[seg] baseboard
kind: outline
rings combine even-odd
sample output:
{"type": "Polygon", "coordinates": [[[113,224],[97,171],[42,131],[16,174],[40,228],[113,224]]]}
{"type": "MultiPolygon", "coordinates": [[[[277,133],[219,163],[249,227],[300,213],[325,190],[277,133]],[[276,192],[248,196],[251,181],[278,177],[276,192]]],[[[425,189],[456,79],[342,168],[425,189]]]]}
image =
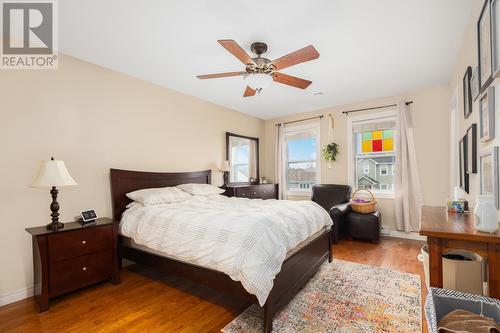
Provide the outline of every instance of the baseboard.
{"type": "Polygon", "coordinates": [[[392,230],[386,227],[384,227],[384,233],[382,233],[382,236],[385,237],[397,238],[406,239],[417,240],[424,241],[428,240],[426,236],[422,236],[415,232],[405,232],[394,230],[392,230]]]}
{"type": "Polygon", "coordinates": [[[33,296],[34,287],[27,287],[29,288],[24,288],[12,291],[2,295],[0,295],[0,306],[6,305],[12,303],[22,300],[29,297],[33,296]]]}

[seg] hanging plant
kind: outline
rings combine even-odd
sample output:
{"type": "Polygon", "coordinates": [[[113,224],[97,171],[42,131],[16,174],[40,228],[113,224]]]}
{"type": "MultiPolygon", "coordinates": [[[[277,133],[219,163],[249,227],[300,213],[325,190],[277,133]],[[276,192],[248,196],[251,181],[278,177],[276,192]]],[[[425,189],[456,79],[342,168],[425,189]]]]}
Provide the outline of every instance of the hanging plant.
{"type": "Polygon", "coordinates": [[[329,162],[336,161],[337,156],[339,152],[339,145],[333,142],[329,144],[323,149],[322,154],[324,159],[329,162]]]}

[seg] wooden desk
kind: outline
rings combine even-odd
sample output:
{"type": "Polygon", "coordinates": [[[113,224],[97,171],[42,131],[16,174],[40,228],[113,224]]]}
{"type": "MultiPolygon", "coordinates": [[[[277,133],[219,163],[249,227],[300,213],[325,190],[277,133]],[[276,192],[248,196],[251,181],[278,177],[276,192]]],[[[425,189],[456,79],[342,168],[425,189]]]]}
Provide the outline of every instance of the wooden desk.
{"type": "Polygon", "coordinates": [[[430,286],[442,288],[443,284],[442,267],[442,253],[449,249],[464,249],[472,251],[486,258],[488,265],[489,296],[500,299],[500,230],[493,234],[480,232],[476,231],[474,221],[473,213],[464,214],[448,213],[446,207],[438,207],[424,206],[422,209],[422,214],[420,234],[426,236],[429,249],[429,262],[430,286]]]}

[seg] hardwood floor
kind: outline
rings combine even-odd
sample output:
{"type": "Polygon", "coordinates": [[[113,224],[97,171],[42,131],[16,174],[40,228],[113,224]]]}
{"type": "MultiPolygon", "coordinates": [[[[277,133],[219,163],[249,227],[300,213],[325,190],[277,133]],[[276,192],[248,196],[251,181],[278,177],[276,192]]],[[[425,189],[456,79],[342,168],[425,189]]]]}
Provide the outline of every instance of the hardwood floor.
{"type": "MultiPolygon", "coordinates": [[[[114,286],[109,283],[103,283],[54,300],[49,311],[39,314],[33,300],[27,299],[0,308],[0,332],[158,332],[218,332],[248,306],[246,302],[176,277],[163,275],[145,267],[135,265],[123,270],[121,285],[114,286]]],[[[377,266],[383,266],[398,271],[419,274],[424,282],[422,265],[415,259],[423,242],[389,239],[382,239],[381,244],[375,244],[353,241],[342,241],[334,247],[334,257],[340,259],[377,266]]],[[[423,301],[427,291],[423,282],[422,287],[423,301]]],[[[424,332],[427,331],[423,320],[424,332]]]]}

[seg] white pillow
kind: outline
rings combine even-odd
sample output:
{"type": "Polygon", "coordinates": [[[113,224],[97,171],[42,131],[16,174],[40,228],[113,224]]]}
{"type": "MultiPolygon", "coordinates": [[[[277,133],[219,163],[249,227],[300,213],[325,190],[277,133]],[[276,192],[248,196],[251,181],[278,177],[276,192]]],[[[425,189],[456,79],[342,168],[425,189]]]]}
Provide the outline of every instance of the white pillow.
{"type": "Polygon", "coordinates": [[[166,187],[162,188],[156,188],[144,189],[131,192],[126,194],[127,197],[133,201],[141,203],[145,206],[181,202],[190,199],[192,196],[185,192],[175,187],[166,187]]]}
{"type": "Polygon", "coordinates": [[[180,189],[192,195],[204,196],[221,194],[226,191],[225,190],[218,187],[210,184],[205,184],[189,183],[187,184],[183,184],[176,186],[180,189]]]}

